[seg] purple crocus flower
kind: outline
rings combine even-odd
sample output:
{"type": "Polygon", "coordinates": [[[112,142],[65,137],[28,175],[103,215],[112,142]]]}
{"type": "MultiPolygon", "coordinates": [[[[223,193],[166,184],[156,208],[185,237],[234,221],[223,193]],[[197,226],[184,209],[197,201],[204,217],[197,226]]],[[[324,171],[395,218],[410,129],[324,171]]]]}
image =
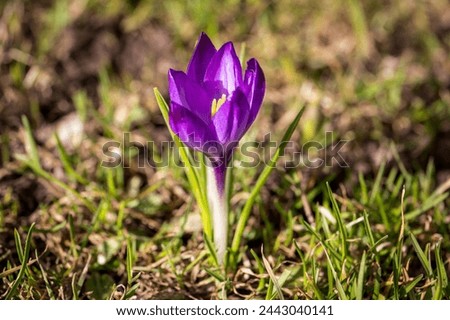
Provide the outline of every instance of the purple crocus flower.
{"type": "Polygon", "coordinates": [[[208,194],[210,209],[213,215],[214,231],[214,238],[225,237],[225,244],[215,243],[220,256],[226,251],[227,211],[224,194],[224,188],[226,168],[235,147],[254,121],[260,109],[265,91],[265,80],[263,72],[256,59],[247,60],[247,68],[244,74],[232,42],[226,42],[218,51],[206,34],[202,32],[186,72],[173,70],[168,71],[170,101],[169,120],[172,131],[189,147],[202,152],[208,157],[211,170],[208,174],[208,194]]]}

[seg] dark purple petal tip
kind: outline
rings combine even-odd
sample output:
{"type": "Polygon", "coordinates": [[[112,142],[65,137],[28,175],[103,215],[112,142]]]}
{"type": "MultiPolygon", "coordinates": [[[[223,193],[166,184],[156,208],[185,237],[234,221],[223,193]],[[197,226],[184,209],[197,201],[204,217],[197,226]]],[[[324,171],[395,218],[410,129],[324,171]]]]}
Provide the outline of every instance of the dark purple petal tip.
{"type": "Polygon", "coordinates": [[[199,38],[192,57],[188,65],[187,71],[187,75],[191,78],[198,83],[202,83],[207,68],[212,58],[217,51],[210,39],[206,34],[202,32],[199,38]]]}
{"type": "Polygon", "coordinates": [[[234,48],[234,46],[231,42],[227,42],[222,46],[212,58],[205,74],[204,81],[215,84],[214,88],[219,91],[215,94],[219,96],[222,94],[231,95],[242,83],[242,70],[239,59],[234,48]]]}

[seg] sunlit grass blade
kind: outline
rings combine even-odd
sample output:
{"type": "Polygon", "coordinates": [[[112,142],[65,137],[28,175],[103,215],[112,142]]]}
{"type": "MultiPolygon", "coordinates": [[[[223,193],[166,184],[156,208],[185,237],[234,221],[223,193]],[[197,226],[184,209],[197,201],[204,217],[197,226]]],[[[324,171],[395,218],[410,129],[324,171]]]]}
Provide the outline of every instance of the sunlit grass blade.
{"type": "Polygon", "coordinates": [[[29,228],[25,242],[25,247],[23,251],[23,254],[21,267],[19,273],[12,286],[5,298],[5,300],[7,300],[11,299],[14,295],[19,286],[22,281],[23,276],[24,276],[27,269],[27,265],[29,257],[31,245],[31,238],[35,224],[33,223],[29,228]]]}
{"type": "Polygon", "coordinates": [[[359,171],[358,176],[360,186],[361,196],[361,203],[365,205],[368,201],[368,195],[367,186],[363,175],[361,171],[360,173],[359,171]]]}
{"type": "Polygon", "coordinates": [[[25,131],[25,147],[28,157],[30,163],[35,167],[39,169],[41,169],[41,167],[37,146],[33,136],[30,124],[26,116],[22,116],[22,123],[24,127],[25,131]]]}
{"type": "Polygon", "coordinates": [[[91,259],[92,257],[93,256],[89,255],[81,273],[79,276],[78,281],[76,281],[76,274],[73,275],[72,282],[72,287],[73,295],[72,299],[74,300],[78,300],[81,290],[87,278],[91,259]]]}
{"type": "Polygon", "coordinates": [[[303,107],[292,122],[285,133],[275,153],[270,160],[259,176],[245,205],[240,215],[234,236],[232,241],[230,258],[232,258],[232,265],[234,266],[236,262],[236,255],[239,250],[243,234],[254,203],[260,191],[260,190],[267,180],[270,174],[275,167],[278,159],[283,153],[303,114],[306,107],[303,107]]]}
{"type": "Polygon", "coordinates": [[[205,192],[204,187],[195,169],[192,165],[186,148],[175,134],[171,130],[169,124],[169,108],[166,102],[157,88],[154,88],[154,93],[157,103],[165,121],[167,127],[179,151],[181,159],[185,166],[185,170],[187,178],[199,206],[204,230],[205,233],[208,238],[212,239],[212,223],[205,192]]]}
{"type": "MultiPolygon", "coordinates": [[[[256,253],[253,249],[250,249],[250,252],[255,260],[258,270],[259,274],[262,275],[265,273],[265,268],[263,263],[256,253]]],[[[261,277],[261,278],[258,285],[257,291],[260,291],[264,289],[266,281],[265,277],[261,277]]]]}
{"type": "Polygon", "coordinates": [[[55,300],[55,296],[54,296],[50,282],[48,280],[47,274],[44,269],[41,263],[40,263],[38,254],[37,250],[35,250],[35,254],[37,263],[40,269],[42,277],[44,281],[47,292],[48,295],[50,300],[55,300]]]}
{"type": "Polygon", "coordinates": [[[308,283],[312,288],[316,297],[316,298],[321,300],[325,299],[325,295],[321,292],[320,287],[319,281],[317,276],[319,271],[317,268],[317,264],[315,259],[311,259],[311,277],[308,276],[309,283],[308,283]]]}
{"type": "Polygon", "coordinates": [[[430,263],[427,257],[417,241],[415,237],[411,232],[410,234],[410,238],[415,251],[422,265],[425,270],[428,277],[432,277],[433,275],[433,271],[430,263]]]}
{"type": "Polygon", "coordinates": [[[72,98],[75,108],[79,117],[82,122],[86,122],[88,114],[89,100],[86,91],[82,90],[78,90],[80,91],[76,91],[72,98]]]}
{"type": "Polygon", "coordinates": [[[89,182],[85,179],[73,168],[68,154],[61,142],[59,137],[55,132],[55,137],[57,149],[60,157],[61,162],[66,173],[68,177],[75,181],[77,181],[82,184],[86,185],[89,182]]]}
{"type": "Polygon", "coordinates": [[[343,262],[342,257],[333,247],[331,247],[313,227],[305,221],[303,219],[302,223],[306,228],[308,232],[312,234],[322,245],[322,246],[332,254],[333,258],[337,259],[339,262],[343,262]]]}
{"type": "Polygon", "coordinates": [[[356,37],[358,54],[362,57],[367,57],[369,53],[370,47],[370,33],[368,32],[367,21],[362,5],[359,1],[355,0],[349,0],[345,2],[347,3],[350,16],[351,23],[356,37]]]}
{"type": "Polygon", "coordinates": [[[76,246],[75,232],[75,228],[73,219],[72,215],[70,215],[68,216],[69,228],[70,246],[71,251],[73,256],[76,258],[78,257],[78,252],[76,246]]]}
{"type": "Polygon", "coordinates": [[[23,263],[24,255],[22,244],[22,241],[21,241],[19,232],[18,232],[16,228],[14,231],[14,236],[16,248],[16,250],[19,260],[20,263],[23,263]]]}
{"type": "Polygon", "coordinates": [[[348,248],[347,247],[347,231],[343,221],[341,212],[334,197],[328,182],[326,182],[329,197],[332,203],[333,211],[334,211],[336,220],[338,225],[339,235],[341,242],[341,253],[343,261],[346,257],[348,248]]]}
{"type": "Polygon", "coordinates": [[[358,276],[356,294],[356,299],[358,300],[362,300],[363,296],[364,288],[365,272],[366,264],[366,252],[364,251],[361,259],[359,271],[358,276]]]}
{"type": "Polygon", "coordinates": [[[404,287],[405,291],[405,293],[408,293],[416,287],[419,282],[423,279],[423,275],[421,274],[420,274],[404,287]]]}
{"type": "Polygon", "coordinates": [[[133,266],[135,258],[134,257],[134,251],[132,246],[131,239],[127,239],[127,246],[126,263],[126,267],[128,284],[130,284],[132,283],[133,275],[133,266]]]}
{"type": "Polygon", "coordinates": [[[433,296],[433,299],[437,300],[441,300],[442,299],[444,295],[444,291],[447,287],[448,285],[448,281],[447,274],[443,260],[440,252],[441,248],[441,244],[439,242],[436,246],[435,251],[436,270],[437,276],[437,284],[435,292],[433,296]]]}
{"type": "Polygon", "coordinates": [[[189,272],[198,264],[209,254],[206,250],[204,250],[188,265],[184,268],[183,273],[184,274],[188,273],[189,272]]]}
{"type": "Polygon", "coordinates": [[[417,209],[405,214],[405,218],[408,220],[412,220],[424,212],[436,206],[448,198],[450,194],[449,193],[445,193],[443,194],[434,194],[427,198],[421,206],[421,207],[417,209]]]}
{"type": "Polygon", "coordinates": [[[263,249],[261,249],[262,260],[266,270],[276,290],[278,297],[280,300],[284,300],[284,297],[282,292],[281,287],[275,275],[269,262],[265,257],[263,251],[263,249]]]}
{"type": "Polygon", "coordinates": [[[205,268],[205,270],[207,273],[218,281],[220,282],[224,282],[225,280],[225,278],[220,274],[214,271],[207,268],[205,268]]]}
{"type": "Polygon", "coordinates": [[[211,240],[210,238],[205,235],[204,238],[204,240],[209,252],[210,252],[211,256],[214,261],[215,264],[218,265],[219,265],[218,259],[215,248],[214,244],[211,240]]]}
{"type": "Polygon", "coordinates": [[[76,190],[43,169],[40,163],[39,156],[37,149],[36,143],[33,137],[29,123],[26,117],[23,117],[22,119],[26,135],[26,144],[27,155],[20,154],[16,154],[15,157],[24,164],[34,171],[35,174],[45,179],[61,188],[67,192],[73,195],[87,207],[91,212],[95,212],[95,206],[90,200],[83,196],[76,190]]]}
{"type": "Polygon", "coordinates": [[[302,269],[303,283],[305,287],[306,285],[306,279],[307,269],[305,259],[300,247],[299,246],[296,240],[293,241],[295,248],[296,252],[299,257],[301,262],[302,269]]]}
{"type": "Polygon", "coordinates": [[[369,244],[373,249],[375,245],[375,242],[371,227],[369,220],[367,211],[364,211],[363,215],[364,219],[364,226],[366,234],[368,236],[369,242],[369,244]]]}
{"type": "Polygon", "coordinates": [[[330,267],[334,280],[335,280],[336,288],[338,295],[341,300],[348,300],[348,298],[342,285],[338,275],[331,259],[325,247],[324,246],[324,251],[326,255],[329,267],[330,267]]]}
{"type": "Polygon", "coordinates": [[[393,267],[393,279],[391,283],[392,283],[393,289],[393,299],[398,301],[399,297],[399,284],[401,269],[401,264],[400,266],[401,257],[400,259],[401,254],[397,251],[395,252],[394,252],[392,261],[393,267]]]}
{"type": "MultiPolygon", "coordinates": [[[[285,269],[282,274],[278,277],[277,281],[280,288],[283,288],[290,277],[291,276],[291,272],[289,269],[285,269]]],[[[276,292],[273,293],[270,299],[271,300],[275,299],[279,294],[277,290],[276,292]]]]}
{"type": "Polygon", "coordinates": [[[379,192],[378,194],[375,195],[375,199],[376,203],[378,206],[379,213],[381,217],[382,221],[385,226],[387,230],[391,230],[391,225],[386,212],[385,207],[385,202],[382,198],[382,197],[379,192]]]}
{"type": "MultiPolygon", "coordinates": [[[[22,243],[19,232],[17,229],[14,229],[14,236],[17,254],[19,259],[19,261],[22,265],[24,257],[24,253],[22,243]]],[[[25,269],[26,276],[32,278],[29,270],[27,266],[25,269]]]]}
{"type": "Polygon", "coordinates": [[[382,178],[384,173],[385,167],[385,162],[382,162],[377,174],[374,184],[371,191],[369,201],[368,203],[371,204],[373,203],[377,195],[379,194],[381,187],[382,178]]]}
{"type": "MultiPolygon", "coordinates": [[[[316,296],[317,299],[322,300],[324,299],[324,295],[322,293],[314,280],[308,275],[307,260],[304,256],[301,250],[301,249],[296,241],[294,241],[294,245],[298,256],[300,257],[303,281],[303,287],[305,291],[308,287],[312,287],[313,291],[316,296]]],[[[312,267],[313,271],[315,268],[314,265],[314,261],[313,259],[312,267]]],[[[314,271],[313,272],[314,275],[314,271]]]]}

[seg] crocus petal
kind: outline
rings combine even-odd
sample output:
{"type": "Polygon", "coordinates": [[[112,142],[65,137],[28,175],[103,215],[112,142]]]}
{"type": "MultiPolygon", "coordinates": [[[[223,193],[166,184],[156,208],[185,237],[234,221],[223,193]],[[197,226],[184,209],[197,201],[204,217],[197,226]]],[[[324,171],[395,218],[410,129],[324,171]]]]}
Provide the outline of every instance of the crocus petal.
{"type": "Polygon", "coordinates": [[[231,99],[227,100],[219,109],[216,114],[212,117],[213,125],[214,125],[219,142],[225,145],[226,148],[229,143],[235,145],[235,142],[239,141],[242,136],[245,133],[249,115],[249,106],[247,100],[247,98],[242,91],[238,88],[231,97],[231,99]]]}
{"type": "Polygon", "coordinates": [[[234,48],[233,43],[229,42],[222,46],[212,58],[207,70],[204,78],[205,86],[214,93],[214,97],[218,98],[223,94],[230,95],[242,84],[242,69],[234,48]]]}
{"type": "Polygon", "coordinates": [[[250,115],[248,121],[248,128],[253,123],[259,111],[264,97],[265,91],[265,79],[264,74],[259,64],[256,59],[250,59],[247,63],[247,67],[244,78],[243,90],[247,97],[250,107],[250,115]]]}
{"type": "Polygon", "coordinates": [[[187,71],[187,75],[197,83],[202,83],[205,75],[206,70],[212,58],[217,51],[209,38],[206,34],[202,32],[200,36],[191,59],[188,66],[187,71]]]}
{"type": "Polygon", "coordinates": [[[200,85],[196,83],[183,72],[181,71],[176,71],[171,69],[169,72],[169,93],[171,101],[184,107],[189,110],[205,122],[209,122],[211,111],[211,104],[212,98],[208,96],[207,91],[203,89],[200,85]]]}
{"type": "Polygon", "coordinates": [[[178,103],[171,101],[171,104],[169,112],[169,123],[172,130],[180,139],[184,143],[189,147],[201,151],[206,142],[217,140],[214,130],[210,124],[205,123],[202,119],[192,112],[178,103]]]}

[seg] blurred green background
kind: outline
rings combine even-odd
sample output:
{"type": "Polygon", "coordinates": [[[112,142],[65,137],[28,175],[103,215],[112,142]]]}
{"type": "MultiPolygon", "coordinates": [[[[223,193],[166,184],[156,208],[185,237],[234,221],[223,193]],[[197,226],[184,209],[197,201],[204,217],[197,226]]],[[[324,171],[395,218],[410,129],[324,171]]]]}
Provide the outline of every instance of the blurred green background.
{"type": "MultiPolygon", "coordinates": [[[[47,252],[42,259],[50,281],[54,297],[65,298],[73,296],[108,298],[114,285],[123,282],[127,275],[122,263],[133,249],[141,266],[151,264],[172,252],[191,252],[193,257],[201,239],[187,243],[183,232],[173,228],[172,219],[179,219],[194,206],[181,171],[137,166],[136,155],[144,151],[130,146],[128,167],[108,171],[101,167],[103,144],[111,140],[122,141],[123,132],[131,132],[132,142],[167,141],[169,135],[153,96],[154,86],[167,93],[167,72],[169,68],[185,70],[199,33],[205,30],[217,47],[227,41],[234,41],[237,51],[258,59],[266,74],[267,90],[262,110],[247,139],[262,139],[270,131],[278,140],[302,104],[308,105],[308,109],[293,139],[300,144],[311,140],[324,141],[326,131],[333,131],[335,139],[349,140],[342,153],[350,168],[333,166],[314,169],[300,168],[285,176],[282,169],[270,181],[260,200],[260,205],[268,205],[268,217],[251,222],[257,226],[272,221],[285,221],[276,206],[281,203],[291,206],[302,217],[304,202],[298,200],[301,194],[306,193],[311,204],[322,198],[311,192],[324,178],[331,181],[334,193],[365,205],[363,177],[372,185],[380,186],[375,179],[380,170],[394,170],[386,179],[386,193],[373,203],[375,213],[383,202],[393,203],[388,194],[407,184],[407,204],[410,210],[418,209],[440,185],[440,196],[449,188],[450,166],[450,8],[447,0],[389,1],[325,0],[321,1],[305,0],[258,1],[254,0],[192,1],[51,0],[33,1],[18,0],[0,2],[0,272],[21,264],[15,253],[14,228],[25,229],[36,221],[35,247],[38,253],[47,252]],[[174,248],[161,242],[164,237],[179,239],[174,248]],[[87,284],[83,265],[92,265],[87,284]],[[397,185],[393,181],[400,173],[404,177],[397,185]],[[84,277],[77,290],[71,281],[77,281],[84,277]],[[125,242],[131,233],[135,242],[125,242]]],[[[174,263],[158,275],[142,275],[139,297],[150,297],[172,285],[160,279],[170,269],[177,284],[179,275],[174,263]]],[[[428,207],[440,204],[443,213],[436,226],[426,229],[428,217],[416,220],[426,232],[425,242],[434,234],[442,234],[448,246],[448,200],[445,196],[428,207]]],[[[235,204],[247,192],[255,169],[237,173],[235,204]]],[[[271,237],[271,230],[248,234],[255,247],[271,237]]],[[[394,227],[378,230],[386,233],[398,231],[400,206],[396,197],[394,227]]],[[[209,297],[214,294],[209,287],[206,291],[184,290],[197,297],[209,297]]],[[[32,296],[46,298],[49,290],[30,290],[32,296]]],[[[0,291],[9,289],[12,280],[4,275],[0,291]]],[[[198,225],[198,219],[186,224],[198,225]]],[[[128,274],[130,289],[134,283],[128,274]]]]}

